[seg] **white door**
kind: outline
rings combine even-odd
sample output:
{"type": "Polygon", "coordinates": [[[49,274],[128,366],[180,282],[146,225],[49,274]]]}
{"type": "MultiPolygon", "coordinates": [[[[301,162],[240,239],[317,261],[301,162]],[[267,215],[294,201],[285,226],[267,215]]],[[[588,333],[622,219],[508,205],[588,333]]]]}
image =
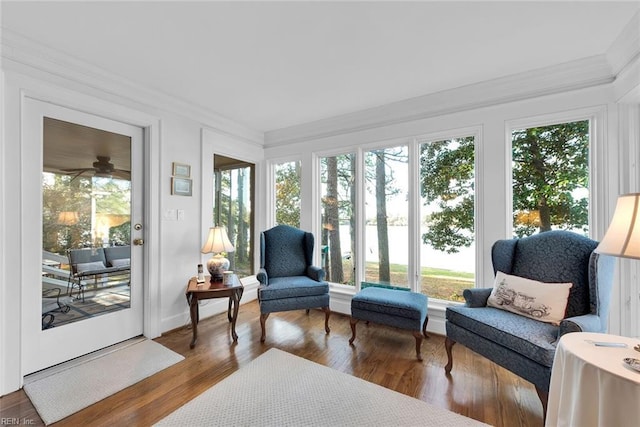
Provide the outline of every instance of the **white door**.
{"type": "MultiPolygon", "coordinates": [[[[26,97],[24,105],[22,172],[22,210],[23,214],[22,281],[22,374],[26,375],[139,335],[143,333],[143,220],[143,129],[135,126],[26,97]],[[64,286],[64,256],[69,248],[90,248],[93,252],[115,244],[130,247],[130,283],[117,283],[103,275],[85,280],[85,301],[81,300],[77,287],[69,297],[64,286]],[[43,291],[46,286],[59,288],[63,304],[74,305],[77,319],[59,325],[55,322],[46,329],[43,320],[43,291]],[[92,312],[89,308],[90,296],[117,286],[122,295],[129,295],[129,301],[119,305],[118,309],[106,312],[92,312]],[[105,215],[100,205],[118,205],[105,215]]],[[[54,311],[53,315],[61,319],[69,315],[54,311]]],[[[92,310],[100,306],[94,303],[92,310]]]]}

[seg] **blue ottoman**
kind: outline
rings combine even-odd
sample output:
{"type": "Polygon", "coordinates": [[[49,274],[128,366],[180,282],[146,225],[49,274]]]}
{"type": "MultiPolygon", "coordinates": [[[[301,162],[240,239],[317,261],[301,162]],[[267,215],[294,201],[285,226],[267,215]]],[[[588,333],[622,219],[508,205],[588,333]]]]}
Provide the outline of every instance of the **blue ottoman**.
{"type": "Polygon", "coordinates": [[[423,337],[428,337],[426,330],[428,319],[427,309],[428,297],[420,293],[373,287],[368,287],[357,293],[351,301],[351,322],[352,336],[348,343],[352,344],[356,337],[356,324],[360,320],[411,330],[416,340],[416,348],[417,360],[423,361],[420,351],[423,337]]]}

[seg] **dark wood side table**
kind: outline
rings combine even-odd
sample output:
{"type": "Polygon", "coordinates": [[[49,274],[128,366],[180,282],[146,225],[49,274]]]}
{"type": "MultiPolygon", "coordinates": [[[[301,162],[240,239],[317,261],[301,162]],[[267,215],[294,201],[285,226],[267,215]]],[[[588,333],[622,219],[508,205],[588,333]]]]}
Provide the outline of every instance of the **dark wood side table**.
{"type": "Polygon", "coordinates": [[[220,282],[210,282],[210,276],[205,276],[205,283],[197,283],[196,277],[192,277],[189,281],[185,294],[190,308],[190,313],[193,335],[189,348],[194,348],[197,340],[197,325],[199,321],[199,306],[198,301],[208,299],[229,297],[228,314],[228,319],[231,324],[233,341],[237,342],[238,337],[236,333],[235,328],[240,302],[244,288],[237,275],[232,275],[232,284],[227,285],[220,282]]]}

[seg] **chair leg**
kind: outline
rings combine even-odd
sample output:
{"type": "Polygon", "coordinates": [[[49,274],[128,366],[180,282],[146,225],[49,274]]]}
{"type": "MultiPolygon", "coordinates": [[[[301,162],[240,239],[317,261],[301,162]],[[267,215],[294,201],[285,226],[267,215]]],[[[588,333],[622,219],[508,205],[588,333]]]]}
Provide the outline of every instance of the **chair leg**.
{"type": "Polygon", "coordinates": [[[452,348],[453,346],[456,342],[451,339],[448,336],[445,341],[445,348],[447,353],[448,361],[446,367],[445,365],[445,370],[446,374],[450,374],[453,365],[452,352],[452,348]]]}
{"type": "Polygon", "coordinates": [[[416,354],[418,361],[422,361],[423,359],[421,355],[421,346],[423,338],[423,336],[420,331],[414,331],[416,330],[412,331],[416,341],[416,354]]]}
{"type": "Polygon", "coordinates": [[[329,307],[323,307],[322,309],[325,313],[325,328],[326,334],[330,334],[329,321],[330,314],[331,312],[329,307]]]}
{"type": "Polygon", "coordinates": [[[260,341],[263,342],[265,341],[266,336],[265,329],[266,321],[269,316],[270,313],[265,313],[260,315],[261,334],[261,338],[260,341]]]}
{"type": "Polygon", "coordinates": [[[549,396],[548,392],[543,390],[536,386],[536,391],[540,399],[542,405],[543,411],[543,422],[547,421],[546,420],[547,411],[548,397],[549,396]]]}
{"type": "Polygon", "coordinates": [[[423,334],[425,338],[429,338],[426,331],[427,331],[427,325],[429,318],[430,317],[426,316],[423,324],[422,331],[423,334]]]}
{"type": "Polygon", "coordinates": [[[358,323],[359,319],[356,319],[352,317],[350,321],[350,324],[352,332],[352,336],[349,341],[350,346],[352,344],[356,337],[356,324],[358,323]]]}

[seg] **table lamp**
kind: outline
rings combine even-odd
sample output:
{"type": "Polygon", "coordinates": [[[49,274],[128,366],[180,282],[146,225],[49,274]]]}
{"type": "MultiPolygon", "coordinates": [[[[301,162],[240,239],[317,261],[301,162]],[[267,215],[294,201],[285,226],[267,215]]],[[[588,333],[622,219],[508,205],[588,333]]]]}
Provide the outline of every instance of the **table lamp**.
{"type": "Polygon", "coordinates": [[[223,272],[229,269],[230,261],[221,254],[224,253],[231,252],[235,250],[227,235],[225,227],[220,226],[210,227],[207,240],[200,251],[203,253],[213,253],[214,255],[206,264],[211,276],[211,281],[222,281],[223,277],[223,272]]]}
{"type": "Polygon", "coordinates": [[[594,252],[603,254],[626,258],[640,259],[640,215],[639,211],[640,203],[640,193],[632,193],[619,196],[613,218],[605,235],[594,252]]]}
{"type": "Polygon", "coordinates": [[[77,224],[79,220],[79,216],[78,212],[70,211],[63,211],[59,213],[57,223],[61,225],[64,225],[69,226],[77,224]]]}

